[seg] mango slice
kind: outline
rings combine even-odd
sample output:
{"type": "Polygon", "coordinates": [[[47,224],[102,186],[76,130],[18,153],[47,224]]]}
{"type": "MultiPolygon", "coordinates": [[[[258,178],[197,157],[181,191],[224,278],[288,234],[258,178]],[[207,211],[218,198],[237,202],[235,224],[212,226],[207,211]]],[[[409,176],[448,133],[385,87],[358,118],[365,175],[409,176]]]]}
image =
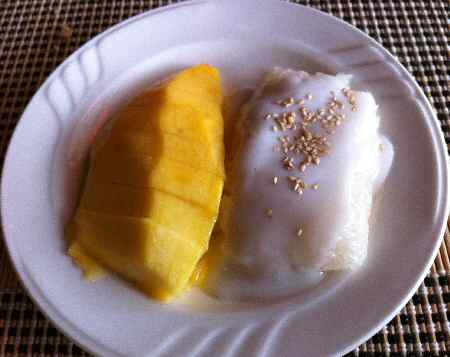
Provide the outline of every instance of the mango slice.
{"type": "Polygon", "coordinates": [[[191,286],[192,276],[199,261],[208,248],[211,233],[217,219],[225,175],[224,166],[223,122],[221,111],[222,99],[219,71],[210,65],[200,65],[180,72],[158,87],[145,92],[123,108],[99,134],[91,152],[90,167],[80,203],[74,218],[69,224],[66,231],[71,243],[68,253],[85,272],[87,278],[94,280],[101,276],[105,267],[120,275],[151,297],[161,301],[167,301],[182,294],[191,286]]]}
{"type": "Polygon", "coordinates": [[[121,154],[115,155],[102,155],[96,157],[90,173],[90,180],[95,183],[104,184],[110,183],[126,185],[142,189],[152,188],[164,191],[185,200],[191,202],[200,206],[212,213],[217,212],[223,187],[223,178],[217,174],[189,166],[182,162],[170,160],[156,160],[149,156],[125,156],[121,154]],[[121,166],[121,170],[116,169],[121,166]],[[197,177],[193,181],[192,177],[197,177]]]}
{"type": "Polygon", "coordinates": [[[100,152],[97,148],[93,157],[94,161],[98,155],[104,155],[114,157],[124,154],[138,156],[149,156],[159,161],[162,158],[183,163],[193,168],[211,172],[223,177],[225,175],[223,158],[224,156],[224,150],[223,146],[219,146],[210,147],[211,145],[190,140],[174,135],[153,131],[147,134],[139,132],[125,131],[118,134],[114,133],[109,136],[106,143],[100,152]]]}

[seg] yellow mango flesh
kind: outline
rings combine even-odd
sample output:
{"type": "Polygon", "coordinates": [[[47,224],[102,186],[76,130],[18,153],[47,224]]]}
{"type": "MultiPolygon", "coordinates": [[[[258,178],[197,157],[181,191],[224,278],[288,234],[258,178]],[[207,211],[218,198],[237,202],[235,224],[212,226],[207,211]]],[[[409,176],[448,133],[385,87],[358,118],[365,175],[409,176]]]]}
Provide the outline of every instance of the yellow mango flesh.
{"type": "Polygon", "coordinates": [[[74,219],[74,231],[80,245],[87,251],[89,255],[117,273],[125,277],[150,296],[159,300],[164,301],[187,290],[189,280],[199,259],[206,249],[195,242],[181,236],[162,225],[145,218],[138,218],[112,215],[88,211],[80,209],[74,219]]]}
{"type": "Polygon", "coordinates": [[[223,177],[217,175],[197,168],[193,168],[182,162],[168,160],[158,161],[149,156],[126,156],[119,154],[117,155],[102,155],[95,158],[94,164],[90,173],[90,178],[97,183],[101,183],[106,184],[110,183],[128,185],[133,187],[146,189],[151,188],[167,192],[187,201],[200,206],[212,213],[217,212],[223,186],[223,177]],[[115,169],[117,166],[123,168],[120,170],[115,169]],[[195,176],[195,180],[191,179],[195,176]]]}
{"type": "MultiPolygon", "coordinates": [[[[79,266],[83,267],[85,271],[85,277],[90,281],[94,282],[104,277],[106,273],[105,269],[91,256],[86,253],[85,250],[78,240],[71,244],[69,250],[69,254],[79,266]]],[[[72,223],[70,229],[77,229],[76,224],[72,223]]],[[[65,234],[73,234],[77,233],[73,231],[65,234]]]]}
{"type": "Polygon", "coordinates": [[[150,132],[147,135],[140,132],[129,132],[125,131],[118,134],[112,134],[108,137],[108,141],[102,148],[101,153],[96,150],[92,160],[95,160],[96,156],[101,154],[114,157],[126,154],[136,156],[149,156],[159,161],[162,158],[173,161],[183,163],[191,168],[198,169],[214,173],[219,176],[224,176],[224,163],[223,165],[224,150],[223,146],[219,146],[209,148],[210,144],[208,145],[171,134],[150,132]]]}
{"type": "Polygon", "coordinates": [[[224,180],[223,120],[221,113],[222,98],[219,72],[209,65],[200,65],[181,72],[155,89],[146,92],[124,107],[99,135],[91,153],[91,164],[80,203],[74,218],[67,227],[67,234],[72,242],[68,252],[84,270],[87,277],[93,280],[100,277],[104,266],[117,273],[152,297],[165,302],[189,289],[192,275],[198,262],[208,248],[210,236],[217,218],[224,180]]]}
{"type": "MultiPolygon", "coordinates": [[[[212,108],[198,108],[194,106],[200,104],[198,99],[196,104],[184,103],[180,103],[179,97],[186,94],[180,91],[177,98],[175,95],[170,96],[164,91],[155,93],[151,92],[146,93],[148,100],[144,102],[141,98],[139,104],[131,103],[120,113],[114,123],[115,131],[119,132],[128,131],[139,132],[147,134],[157,131],[162,133],[175,135],[204,144],[209,144],[222,137],[223,129],[223,122],[215,120],[220,113],[220,109],[217,105],[212,108]],[[167,104],[162,108],[157,108],[157,103],[164,102],[167,104]]],[[[210,107],[212,103],[204,103],[210,107]]]]}
{"type": "Polygon", "coordinates": [[[141,218],[146,218],[151,221],[179,234],[184,237],[188,237],[203,247],[207,247],[210,235],[216,219],[215,215],[190,202],[185,201],[173,195],[154,189],[138,189],[130,186],[113,184],[92,184],[89,180],[80,205],[81,209],[97,212],[105,213],[117,216],[121,216],[141,218]]]}

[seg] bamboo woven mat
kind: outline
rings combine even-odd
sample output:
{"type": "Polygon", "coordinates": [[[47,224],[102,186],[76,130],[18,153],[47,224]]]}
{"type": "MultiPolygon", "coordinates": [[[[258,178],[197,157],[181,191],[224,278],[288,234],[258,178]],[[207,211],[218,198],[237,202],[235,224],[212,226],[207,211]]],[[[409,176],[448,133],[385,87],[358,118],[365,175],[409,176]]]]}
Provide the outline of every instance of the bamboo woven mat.
{"type": "MultiPolygon", "coordinates": [[[[9,140],[16,124],[28,101],[46,78],[67,56],[95,35],[113,25],[141,12],[167,4],[172,1],[135,0],[103,0],[99,1],[75,0],[3,0],[0,4],[0,157],[2,163],[9,140]]],[[[365,1],[361,0],[305,0],[298,2],[332,14],[356,26],[371,36],[396,56],[415,77],[434,107],[441,124],[447,143],[450,143],[450,79],[450,38],[450,0],[365,1]]],[[[368,341],[349,355],[358,356],[450,356],[450,257],[450,233],[447,228],[444,241],[432,269],[412,299],[393,320],[368,341]]],[[[40,313],[21,288],[10,264],[3,243],[0,238],[0,356],[78,356],[87,354],[65,337],[40,313]]]]}

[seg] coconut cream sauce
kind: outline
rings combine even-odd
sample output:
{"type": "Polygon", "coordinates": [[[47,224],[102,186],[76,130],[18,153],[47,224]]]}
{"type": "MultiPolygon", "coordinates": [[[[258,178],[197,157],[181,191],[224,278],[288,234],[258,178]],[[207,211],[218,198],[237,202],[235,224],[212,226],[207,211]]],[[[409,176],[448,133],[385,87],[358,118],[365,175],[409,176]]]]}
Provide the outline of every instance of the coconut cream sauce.
{"type": "Polygon", "coordinates": [[[291,70],[275,69],[245,106],[241,130],[240,146],[229,177],[229,196],[225,197],[221,226],[226,237],[222,262],[208,277],[204,289],[221,298],[235,300],[252,300],[284,296],[314,287],[323,280],[326,271],[355,269],[363,263],[366,257],[372,196],[379,189],[387,175],[393,159],[393,148],[389,141],[378,133],[379,121],[376,104],[371,93],[349,91],[350,76],[342,75],[309,74],[291,70]],[[311,142],[311,134],[316,137],[314,149],[320,154],[307,154],[303,151],[284,150],[299,140],[311,142]],[[305,121],[309,121],[305,131],[300,127],[305,121]],[[317,121],[310,119],[313,112],[317,121]],[[311,156],[309,165],[307,156],[311,156]]]}

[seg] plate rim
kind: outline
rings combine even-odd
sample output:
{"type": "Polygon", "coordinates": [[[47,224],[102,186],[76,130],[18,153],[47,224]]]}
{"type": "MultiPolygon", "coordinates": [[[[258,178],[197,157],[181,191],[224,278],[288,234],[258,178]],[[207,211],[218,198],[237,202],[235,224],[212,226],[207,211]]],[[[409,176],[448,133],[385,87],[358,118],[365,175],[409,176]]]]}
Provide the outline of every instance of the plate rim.
{"type": "MultiPolygon", "coordinates": [[[[60,315],[58,311],[48,304],[45,296],[38,287],[33,286],[34,282],[28,280],[26,272],[20,270],[21,264],[18,255],[14,251],[14,245],[6,233],[4,196],[5,188],[5,174],[8,170],[11,159],[11,147],[15,144],[17,133],[24,124],[23,117],[25,117],[41,90],[51,82],[64,66],[73,61],[76,56],[93,45],[102,38],[144,17],[156,15],[162,12],[176,10],[181,7],[185,7],[215,1],[227,2],[231,4],[240,2],[237,0],[188,0],[145,11],[115,25],[98,34],[81,46],[55,68],[34,94],[23,112],[14,130],[6,151],[2,173],[1,190],[1,207],[2,229],[7,253],[21,285],[31,299],[39,308],[42,313],[63,333],[90,353],[95,354],[117,354],[86,335],[65,318],[60,315]]],[[[450,182],[449,173],[450,169],[445,139],[433,107],[413,76],[407,70],[400,61],[379,43],[363,31],[339,18],[309,6],[302,5],[285,1],[273,0],[264,0],[278,6],[299,7],[312,12],[319,16],[325,16],[328,21],[334,21],[352,31],[356,31],[368,42],[394,63],[404,77],[408,78],[413,85],[417,96],[425,107],[426,112],[423,116],[429,115],[430,120],[425,120],[429,125],[430,132],[437,155],[437,164],[442,166],[440,175],[443,180],[443,200],[442,207],[436,218],[436,227],[440,227],[439,236],[435,241],[432,252],[423,268],[420,276],[409,288],[408,292],[390,313],[381,319],[368,331],[361,337],[356,339],[344,349],[335,353],[344,354],[349,352],[372,336],[398,313],[412,297],[428,273],[442,243],[450,208],[449,191],[450,182]]],[[[256,3],[258,0],[249,0],[256,3]]]]}

